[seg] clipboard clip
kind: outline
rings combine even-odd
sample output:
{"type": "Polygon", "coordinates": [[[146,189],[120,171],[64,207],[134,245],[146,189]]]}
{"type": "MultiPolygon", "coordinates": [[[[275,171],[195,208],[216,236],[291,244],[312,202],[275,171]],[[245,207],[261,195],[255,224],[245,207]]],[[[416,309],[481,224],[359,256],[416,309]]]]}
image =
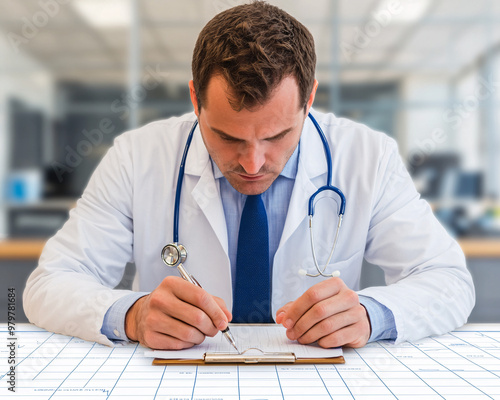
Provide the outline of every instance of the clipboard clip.
{"type": "Polygon", "coordinates": [[[207,352],[204,356],[205,363],[243,363],[247,364],[268,363],[295,363],[296,357],[294,353],[280,352],[273,352],[258,354],[257,355],[253,354],[219,353],[207,352]]]}

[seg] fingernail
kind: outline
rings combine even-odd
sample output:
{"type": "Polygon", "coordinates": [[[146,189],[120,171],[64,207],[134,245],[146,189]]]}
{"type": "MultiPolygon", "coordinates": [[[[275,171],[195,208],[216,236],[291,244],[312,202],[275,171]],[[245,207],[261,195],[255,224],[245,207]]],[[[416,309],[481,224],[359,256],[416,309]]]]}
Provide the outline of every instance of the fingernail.
{"type": "Polygon", "coordinates": [[[226,328],[227,324],[223,319],[218,325],[218,327],[217,325],[218,330],[224,330],[226,328]]]}
{"type": "Polygon", "coordinates": [[[276,317],[276,322],[279,323],[280,323],[281,320],[285,314],[285,312],[283,311],[279,313],[276,317]]]}
{"type": "Polygon", "coordinates": [[[293,321],[291,319],[287,319],[283,325],[288,329],[291,329],[293,326],[293,321]]]}

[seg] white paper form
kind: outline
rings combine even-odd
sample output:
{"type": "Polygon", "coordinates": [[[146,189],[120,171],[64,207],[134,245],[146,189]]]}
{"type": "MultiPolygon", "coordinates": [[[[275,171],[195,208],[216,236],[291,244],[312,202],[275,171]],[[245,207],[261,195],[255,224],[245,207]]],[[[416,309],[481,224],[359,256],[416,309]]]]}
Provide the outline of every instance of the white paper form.
{"type": "MultiPolygon", "coordinates": [[[[286,330],[282,325],[269,324],[265,325],[230,325],[230,329],[233,336],[238,347],[241,352],[251,348],[256,348],[266,353],[273,352],[279,352],[294,353],[297,358],[329,358],[342,356],[342,348],[325,349],[315,345],[302,345],[295,341],[289,340],[286,336],[286,330]]],[[[237,354],[236,350],[229,344],[227,340],[221,333],[212,338],[207,337],[204,342],[189,349],[169,351],[145,351],[144,356],[149,357],[168,359],[183,359],[198,360],[203,359],[205,353],[232,353],[237,354]]],[[[260,354],[252,351],[250,354],[260,354]]]]}
{"type": "Polygon", "coordinates": [[[445,335],[421,340],[417,342],[394,345],[384,341],[369,344],[361,349],[344,349],[345,364],[310,365],[205,365],[199,366],[177,365],[159,366],[151,365],[151,358],[144,357],[145,348],[133,343],[112,348],[70,337],[51,333],[27,324],[17,324],[16,371],[16,393],[8,392],[8,331],[5,323],[0,325],[0,398],[39,399],[201,400],[248,400],[253,399],[280,400],[321,400],[325,399],[356,400],[477,400],[500,400],[500,324],[472,325],[445,335]]]}

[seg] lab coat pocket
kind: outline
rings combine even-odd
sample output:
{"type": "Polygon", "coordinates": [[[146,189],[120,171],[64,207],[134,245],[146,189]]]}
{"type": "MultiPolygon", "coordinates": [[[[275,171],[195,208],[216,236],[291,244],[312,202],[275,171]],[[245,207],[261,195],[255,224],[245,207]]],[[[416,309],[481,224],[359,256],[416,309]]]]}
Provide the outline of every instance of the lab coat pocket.
{"type": "Polygon", "coordinates": [[[315,265],[313,259],[307,260],[302,267],[301,273],[305,290],[322,280],[329,279],[331,274],[338,272],[340,277],[350,289],[358,290],[364,251],[363,250],[359,250],[345,260],[340,261],[330,262],[326,267],[318,260],[319,271],[324,271],[325,276],[318,275],[318,270],[315,265]]]}

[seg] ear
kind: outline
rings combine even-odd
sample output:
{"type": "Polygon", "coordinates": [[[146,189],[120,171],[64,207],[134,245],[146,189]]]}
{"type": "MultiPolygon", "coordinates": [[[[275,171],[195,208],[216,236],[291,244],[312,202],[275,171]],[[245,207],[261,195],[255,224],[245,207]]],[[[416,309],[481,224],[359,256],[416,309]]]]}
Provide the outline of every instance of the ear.
{"type": "Polygon", "coordinates": [[[190,95],[191,101],[193,105],[196,116],[199,117],[198,99],[197,98],[193,80],[190,80],[189,83],[190,95]]]}
{"type": "Polygon", "coordinates": [[[315,78],[312,90],[310,96],[306,105],[306,116],[309,112],[310,108],[311,108],[314,101],[316,92],[319,84],[317,80],[315,78]]]}

